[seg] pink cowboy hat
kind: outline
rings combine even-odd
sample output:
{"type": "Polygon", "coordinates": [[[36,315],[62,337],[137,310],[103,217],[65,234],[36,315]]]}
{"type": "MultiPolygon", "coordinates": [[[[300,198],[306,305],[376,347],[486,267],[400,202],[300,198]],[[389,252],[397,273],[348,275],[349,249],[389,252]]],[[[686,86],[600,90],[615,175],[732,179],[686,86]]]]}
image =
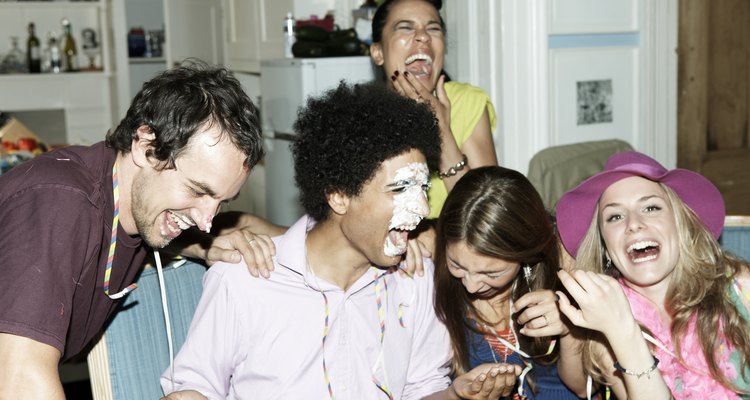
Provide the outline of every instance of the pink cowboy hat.
{"type": "Polygon", "coordinates": [[[615,154],[608,159],[603,171],[589,178],[562,196],[556,208],[556,216],[559,233],[565,247],[572,256],[576,257],[578,249],[590,225],[600,197],[609,186],[618,181],[628,177],[637,176],[661,183],[672,189],[693,212],[699,217],[715,238],[719,238],[723,228],[725,215],[725,207],[723,197],[715,186],[707,179],[701,175],[685,169],[668,170],[653,159],[641,153],[629,151],[615,154]]]}

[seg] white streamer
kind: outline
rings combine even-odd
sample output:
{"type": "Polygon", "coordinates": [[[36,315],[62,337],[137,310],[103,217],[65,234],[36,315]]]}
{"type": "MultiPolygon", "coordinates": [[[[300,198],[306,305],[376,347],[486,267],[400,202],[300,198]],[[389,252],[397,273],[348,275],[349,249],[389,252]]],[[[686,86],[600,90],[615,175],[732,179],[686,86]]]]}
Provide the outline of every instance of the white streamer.
{"type": "MultiPolygon", "coordinates": [[[[170,379],[172,386],[172,392],[174,392],[174,354],[172,333],[166,294],[163,271],[159,253],[158,250],[154,250],[154,256],[156,264],[158,278],[160,290],[162,306],[164,316],[168,345],[170,363],[169,367],[170,371],[170,379]]],[[[186,260],[182,260],[175,268],[184,264],[186,260]]]]}

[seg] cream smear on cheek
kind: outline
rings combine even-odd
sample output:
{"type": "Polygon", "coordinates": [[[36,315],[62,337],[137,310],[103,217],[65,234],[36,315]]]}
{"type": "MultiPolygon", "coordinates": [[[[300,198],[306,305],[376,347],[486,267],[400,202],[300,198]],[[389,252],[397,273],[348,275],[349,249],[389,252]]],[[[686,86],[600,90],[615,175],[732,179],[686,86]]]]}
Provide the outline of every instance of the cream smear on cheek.
{"type": "Polygon", "coordinates": [[[397,170],[395,176],[394,183],[403,182],[403,191],[395,195],[393,200],[394,206],[393,214],[389,226],[389,232],[384,244],[384,252],[386,256],[393,257],[406,253],[408,232],[414,229],[429,212],[429,208],[426,202],[426,194],[423,188],[428,184],[429,171],[425,163],[412,163],[397,170]]]}

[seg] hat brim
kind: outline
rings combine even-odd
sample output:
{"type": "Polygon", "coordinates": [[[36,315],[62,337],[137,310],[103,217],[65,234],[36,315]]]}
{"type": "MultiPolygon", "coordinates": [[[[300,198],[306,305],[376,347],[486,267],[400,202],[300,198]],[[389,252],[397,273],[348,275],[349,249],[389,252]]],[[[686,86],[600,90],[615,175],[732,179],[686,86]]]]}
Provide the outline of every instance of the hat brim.
{"type": "Polygon", "coordinates": [[[636,176],[662,183],[673,190],[692,211],[699,217],[716,239],[720,236],[724,225],[725,209],[723,197],[716,187],[707,179],[701,175],[685,169],[674,169],[666,172],[644,164],[632,164],[620,166],[616,169],[602,172],[586,180],[572,190],[564,194],[559,201],[556,211],[557,224],[560,237],[567,251],[575,258],[579,247],[588,230],[595,215],[598,202],[603,192],[614,183],[625,178],[636,176]]]}

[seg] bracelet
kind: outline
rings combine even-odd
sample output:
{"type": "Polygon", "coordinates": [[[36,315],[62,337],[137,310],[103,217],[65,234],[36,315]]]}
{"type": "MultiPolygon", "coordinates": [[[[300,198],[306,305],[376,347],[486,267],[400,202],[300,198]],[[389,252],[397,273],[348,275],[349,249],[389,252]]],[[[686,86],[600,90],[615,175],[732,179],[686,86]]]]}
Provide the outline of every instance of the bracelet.
{"type": "Polygon", "coordinates": [[[445,172],[438,172],[438,177],[441,179],[454,176],[460,171],[464,169],[467,164],[468,160],[466,155],[462,153],[462,160],[455,165],[451,167],[445,172]]]}
{"type": "Polygon", "coordinates": [[[659,362],[658,358],[652,355],[654,362],[647,370],[640,372],[635,372],[627,369],[623,367],[617,362],[614,363],[614,367],[616,370],[628,375],[635,376],[638,378],[640,378],[645,375],[650,379],[650,373],[656,369],[659,362]]]}

